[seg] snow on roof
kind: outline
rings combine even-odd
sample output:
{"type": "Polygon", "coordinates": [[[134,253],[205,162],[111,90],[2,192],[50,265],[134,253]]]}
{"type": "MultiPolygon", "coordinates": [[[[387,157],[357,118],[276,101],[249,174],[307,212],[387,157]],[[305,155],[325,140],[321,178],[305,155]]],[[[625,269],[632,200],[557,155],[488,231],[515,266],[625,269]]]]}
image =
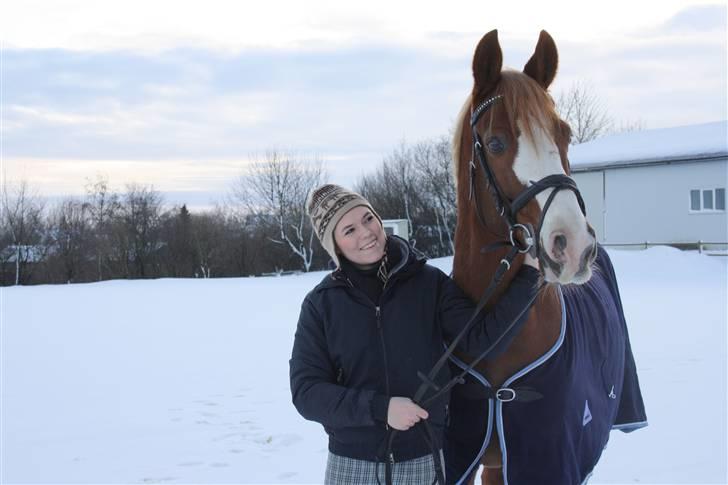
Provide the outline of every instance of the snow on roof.
{"type": "Polygon", "coordinates": [[[680,160],[684,161],[705,159],[728,156],[728,121],[723,121],[677,127],[624,133],[608,136],[585,143],[569,147],[569,158],[572,170],[576,172],[593,168],[639,164],[646,164],[680,160]]]}

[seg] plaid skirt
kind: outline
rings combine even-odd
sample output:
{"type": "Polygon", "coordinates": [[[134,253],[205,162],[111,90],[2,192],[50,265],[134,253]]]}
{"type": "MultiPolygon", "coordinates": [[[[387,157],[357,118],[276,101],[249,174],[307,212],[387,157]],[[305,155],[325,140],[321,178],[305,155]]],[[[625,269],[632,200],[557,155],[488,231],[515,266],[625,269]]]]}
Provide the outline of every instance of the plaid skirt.
{"type": "MultiPolygon", "coordinates": [[[[375,462],[340,456],[329,452],[325,476],[325,485],[370,485],[385,484],[385,464],[380,462],[378,468],[375,462]]],[[[431,485],[435,483],[436,476],[432,454],[401,462],[395,462],[392,471],[393,485],[431,485]]]]}

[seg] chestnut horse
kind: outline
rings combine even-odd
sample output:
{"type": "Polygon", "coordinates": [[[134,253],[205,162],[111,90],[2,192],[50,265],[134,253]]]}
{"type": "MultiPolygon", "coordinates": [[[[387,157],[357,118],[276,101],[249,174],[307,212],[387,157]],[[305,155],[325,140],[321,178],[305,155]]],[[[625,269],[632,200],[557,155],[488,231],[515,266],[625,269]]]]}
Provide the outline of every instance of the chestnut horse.
{"type": "MultiPolygon", "coordinates": [[[[570,178],[567,154],[571,128],[559,117],[547,89],[556,75],[559,54],[550,35],[542,30],[534,53],[522,72],[502,69],[502,54],[496,30],[485,35],[478,44],[473,59],[474,86],[461,111],[454,134],[453,153],[458,191],[453,278],[469,297],[477,302],[508,249],[489,250],[493,244],[507,240],[515,222],[532,231],[532,253],[538,257],[545,286],[535,301],[525,324],[502,355],[479,363],[466,384],[453,389],[449,435],[445,446],[448,482],[472,483],[479,464],[484,465],[483,484],[513,483],[581,483],[588,478],[613,428],[629,431],[647,424],[614,274],[606,252],[596,246],[595,233],[586,220],[581,196],[570,178]],[[530,200],[508,218],[506,213],[524,191],[550,178],[561,181],[532,191],[530,200]],[[518,400],[518,385],[526,383],[541,398],[518,400]],[[506,389],[508,393],[480,395],[478,388],[506,389]],[[598,360],[595,365],[579,363],[579,355],[598,360]],[[548,381],[548,372],[556,373],[553,382],[548,381]],[[589,325],[573,322],[582,317],[589,325]]],[[[492,306],[522,264],[522,256],[517,256],[488,306],[492,306]]],[[[470,357],[457,353],[455,360],[463,369],[470,357]]],[[[516,244],[526,245],[522,232],[515,232],[516,244]]]]}

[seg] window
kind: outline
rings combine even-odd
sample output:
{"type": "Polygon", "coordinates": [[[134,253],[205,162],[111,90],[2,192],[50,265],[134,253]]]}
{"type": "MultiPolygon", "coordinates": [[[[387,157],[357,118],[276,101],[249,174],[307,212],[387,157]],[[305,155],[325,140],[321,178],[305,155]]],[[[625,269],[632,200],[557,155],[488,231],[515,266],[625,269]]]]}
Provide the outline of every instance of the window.
{"type": "Polygon", "coordinates": [[[725,211],[725,188],[695,189],[690,190],[690,212],[712,212],[725,211]]]}
{"type": "Polygon", "coordinates": [[[718,210],[725,211],[725,188],[719,188],[715,190],[715,209],[718,210]]]}
{"type": "Polygon", "coordinates": [[[690,191],[691,203],[690,210],[693,211],[700,211],[701,207],[700,198],[700,190],[692,190],[690,191]]]}

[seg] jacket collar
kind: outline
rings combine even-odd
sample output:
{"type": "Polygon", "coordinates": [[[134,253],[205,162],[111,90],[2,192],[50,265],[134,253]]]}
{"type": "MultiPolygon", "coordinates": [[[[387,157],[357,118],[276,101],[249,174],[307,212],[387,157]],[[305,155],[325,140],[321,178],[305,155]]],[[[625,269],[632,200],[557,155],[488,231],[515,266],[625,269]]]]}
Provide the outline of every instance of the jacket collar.
{"type": "MultiPolygon", "coordinates": [[[[414,248],[405,240],[399,236],[389,235],[387,243],[387,253],[390,259],[399,261],[389,270],[389,284],[390,286],[397,280],[405,278],[418,271],[425,263],[427,259],[424,254],[414,248]]],[[[321,291],[332,287],[343,286],[348,287],[350,284],[341,268],[337,268],[325,277],[321,283],[315,289],[315,291],[321,291]]]]}

